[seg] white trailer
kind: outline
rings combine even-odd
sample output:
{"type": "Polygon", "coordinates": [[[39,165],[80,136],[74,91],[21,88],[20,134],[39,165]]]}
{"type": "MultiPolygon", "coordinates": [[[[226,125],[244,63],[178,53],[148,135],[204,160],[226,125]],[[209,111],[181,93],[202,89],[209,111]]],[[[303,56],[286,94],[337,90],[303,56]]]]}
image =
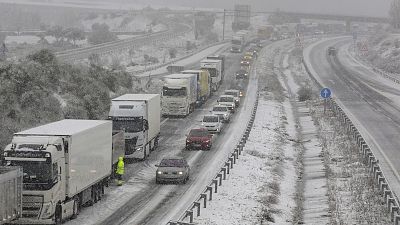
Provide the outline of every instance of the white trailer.
{"type": "Polygon", "coordinates": [[[82,205],[92,205],[101,199],[104,193],[104,188],[108,183],[112,170],[112,121],[92,120],[62,120],[13,134],[12,142],[6,148],[4,152],[4,161],[7,166],[21,166],[24,172],[23,179],[22,217],[14,222],[18,224],[58,224],[70,217],[76,218],[82,205]]]}
{"type": "Polygon", "coordinates": [[[209,71],[211,78],[211,88],[213,92],[216,92],[218,89],[221,83],[222,79],[222,72],[221,74],[222,68],[222,62],[221,60],[211,59],[205,59],[200,62],[201,64],[201,69],[205,69],[209,71]]]}
{"type": "Polygon", "coordinates": [[[112,99],[109,117],[113,122],[113,131],[123,130],[125,138],[125,158],[138,158],[144,160],[149,156],[150,152],[157,148],[160,132],[160,95],[156,94],[126,94],[119,97],[112,99]]]}
{"type": "Polygon", "coordinates": [[[21,167],[4,167],[0,166],[0,224],[5,224],[17,219],[22,216],[22,179],[23,173],[21,167]]]}
{"type": "Polygon", "coordinates": [[[164,77],[164,83],[162,93],[162,114],[165,116],[186,116],[194,111],[197,100],[197,93],[198,89],[197,76],[194,74],[172,74],[164,77]]]}

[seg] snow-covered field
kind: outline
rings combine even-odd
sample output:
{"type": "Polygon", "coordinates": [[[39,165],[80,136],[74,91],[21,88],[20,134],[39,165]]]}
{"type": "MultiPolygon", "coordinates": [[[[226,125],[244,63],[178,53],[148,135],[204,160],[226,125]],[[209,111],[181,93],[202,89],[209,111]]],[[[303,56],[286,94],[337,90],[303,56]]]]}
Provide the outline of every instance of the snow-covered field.
{"type": "MultiPolygon", "coordinates": [[[[196,218],[197,224],[216,224],[220,225],[247,224],[267,224],[271,222],[278,224],[292,224],[293,212],[296,207],[295,197],[296,193],[297,171],[297,160],[298,152],[294,144],[288,140],[296,137],[295,121],[292,112],[291,104],[287,101],[281,103],[272,96],[280,93],[271,93],[267,91],[260,91],[259,104],[254,124],[242,156],[239,157],[239,161],[221,187],[218,193],[209,204],[206,209],[202,210],[200,217],[196,218]]],[[[272,49],[268,48],[268,50],[264,50],[256,69],[259,76],[273,76],[268,66],[272,59],[272,49]]],[[[262,82],[261,87],[268,84],[262,82]]]]}

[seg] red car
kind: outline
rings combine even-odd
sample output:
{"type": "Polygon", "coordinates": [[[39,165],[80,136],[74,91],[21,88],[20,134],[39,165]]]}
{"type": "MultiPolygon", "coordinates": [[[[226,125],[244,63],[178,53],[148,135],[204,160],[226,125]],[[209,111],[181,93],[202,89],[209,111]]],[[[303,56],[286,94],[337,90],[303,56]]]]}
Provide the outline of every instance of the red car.
{"type": "Polygon", "coordinates": [[[195,128],[197,129],[192,129],[187,136],[186,141],[186,149],[188,150],[193,149],[197,149],[210,150],[212,145],[212,139],[213,135],[209,133],[209,131],[205,128],[195,128]]]}

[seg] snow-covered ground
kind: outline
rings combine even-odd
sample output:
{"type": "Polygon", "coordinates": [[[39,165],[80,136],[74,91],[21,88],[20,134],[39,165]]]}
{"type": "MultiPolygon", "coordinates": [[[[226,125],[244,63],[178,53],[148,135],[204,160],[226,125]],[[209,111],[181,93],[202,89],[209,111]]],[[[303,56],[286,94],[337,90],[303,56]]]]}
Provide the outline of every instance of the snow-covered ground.
{"type": "MultiPolygon", "coordinates": [[[[214,224],[220,225],[247,224],[267,224],[271,222],[278,224],[292,224],[294,211],[296,207],[295,197],[296,193],[297,171],[297,160],[298,152],[295,146],[289,139],[296,139],[295,121],[289,101],[282,102],[275,100],[273,95],[279,94],[266,91],[260,91],[259,104],[254,124],[242,156],[239,157],[238,163],[231,172],[227,179],[219,189],[218,193],[209,204],[206,209],[202,209],[200,217],[196,218],[196,223],[209,225],[214,224]]],[[[273,76],[268,65],[273,57],[271,48],[264,50],[257,67],[257,73],[261,76],[273,76]]],[[[267,82],[260,85],[268,85],[267,82]]]]}

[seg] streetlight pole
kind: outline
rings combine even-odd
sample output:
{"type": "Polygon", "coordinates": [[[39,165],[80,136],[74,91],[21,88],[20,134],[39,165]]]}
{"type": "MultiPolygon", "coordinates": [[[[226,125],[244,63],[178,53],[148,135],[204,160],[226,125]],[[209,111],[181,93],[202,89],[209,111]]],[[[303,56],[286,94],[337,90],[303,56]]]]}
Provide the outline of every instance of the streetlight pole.
{"type": "Polygon", "coordinates": [[[223,29],[222,40],[226,39],[225,38],[225,23],[226,11],[224,8],[223,19],[223,29]]]}

